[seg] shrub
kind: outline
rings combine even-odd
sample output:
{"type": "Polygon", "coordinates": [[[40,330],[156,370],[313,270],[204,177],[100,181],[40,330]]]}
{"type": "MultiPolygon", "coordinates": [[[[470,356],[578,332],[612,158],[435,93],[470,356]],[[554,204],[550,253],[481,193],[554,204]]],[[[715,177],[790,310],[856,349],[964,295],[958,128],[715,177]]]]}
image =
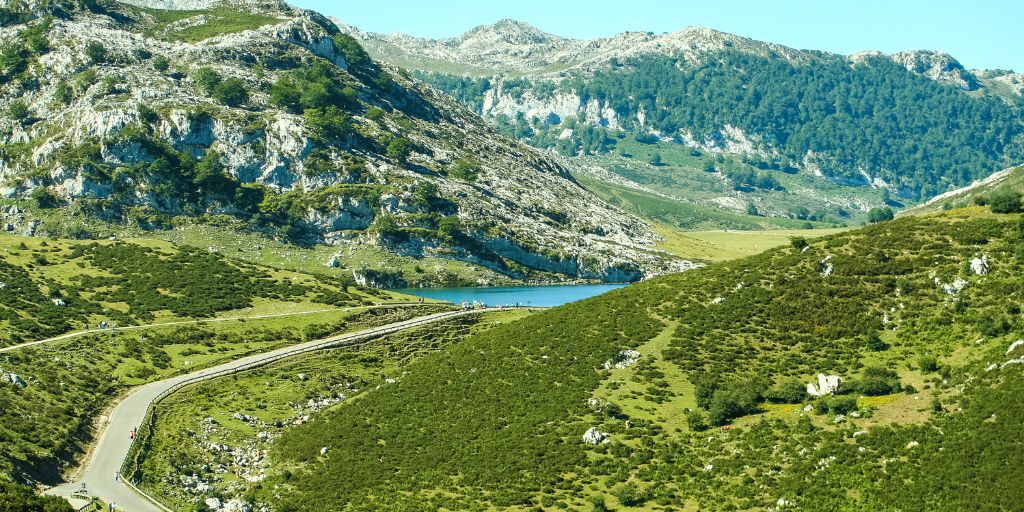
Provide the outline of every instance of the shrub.
{"type": "Polygon", "coordinates": [[[700,432],[708,429],[709,426],[706,418],[704,414],[698,410],[688,410],[685,415],[688,427],[693,431],[700,432]]]}
{"type": "Polygon", "coordinates": [[[997,213],[1018,213],[1022,211],[1021,194],[1007,188],[1003,188],[991,193],[989,200],[992,212],[997,213]]]}
{"type": "Polygon", "coordinates": [[[769,389],[765,394],[765,398],[769,401],[777,403],[786,403],[790,404],[804,402],[802,401],[808,397],[806,385],[795,378],[789,378],[769,389]]]}
{"type": "Polygon", "coordinates": [[[58,207],[60,205],[61,201],[51,190],[45,187],[38,187],[32,191],[31,196],[33,200],[39,208],[49,209],[58,207]]]}
{"type": "Polygon", "coordinates": [[[245,82],[237,78],[229,78],[214,86],[211,95],[216,100],[222,104],[232,107],[236,107],[248,102],[249,98],[249,94],[245,86],[245,82]]]}
{"type": "Polygon", "coordinates": [[[894,211],[889,207],[875,207],[868,211],[868,221],[873,224],[894,219],[894,211]]]}
{"type": "Polygon", "coordinates": [[[877,352],[884,351],[888,349],[889,345],[882,340],[877,332],[871,332],[868,336],[866,344],[869,350],[877,352]]]}
{"type": "Polygon", "coordinates": [[[193,81],[200,90],[207,95],[211,95],[216,87],[222,82],[222,78],[219,73],[208,67],[204,67],[196,71],[193,77],[193,81]]]}
{"type": "Polygon", "coordinates": [[[153,67],[156,71],[163,72],[167,71],[170,66],[169,60],[164,56],[160,55],[160,56],[155,57],[152,63],[153,67]]]}
{"type": "Polygon", "coordinates": [[[354,37],[347,34],[339,33],[334,36],[333,40],[335,48],[343,57],[348,65],[353,69],[362,68],[372,63],[370,56],[354,37]]]}
{"type": "Polygon", "coordinates": [[[463,181],[471,182],[475,182],[479,175],[481,168],[480,162],[476,159],[471,157],[460,157],[455,163],[452,168],[448,173],[449,176],[463,181]]]}
{"type": "Polygon", "coordinates": [[[413,150],[413,145],[411,141],[404,137],[398,137],[391,141],[386,148],[386,153],[388,157],[404,163],[411,154],[413,150]]]}
{"type": "Polygon", "coordinates": [[[303,116],[306,127],[310,129],[314,138],[324,141],[334,141],[342,139],[352,132],[352,128],[347,115],[334,105],[329,105],[324,108],[309,108],[304,111],[303,116]]]}
{"type": "Polygon", "coordinates": [[[106,62],[108,57],[108,52],[105,46],[101,43],[97,41],[91,41],[86,45],[85,52],[87,59],[93,64],[98,64],[106,62]]]}
{"type": "Polygon", "coordinates": [[[938,361],[936,357],[931,355],[921,355],[918,360],[918,367],[922,372],[926,373],[930,373],[934,372],[938,370],[938,361]]]}
{"type": "Polygon", "coordinates": [[[30,113],[29,108],[25,102],[19,99],[11,102],[8,113],[11,118],[17,121],[23,121],[29,117],[30,113]]]}
{"type": "Polygon", "coordinates": [[[804,237],[791,237],[790,240],[791,246],[798,250],[802,250],[810,245],[804,237]]]}
{"type": "Polygon", "coordinates": [[[371,107],[367,112],[366,117],[371,120],[375,121],[379,121],[385,116],[386,112],[382,109],[378,107],[371,107]]]}

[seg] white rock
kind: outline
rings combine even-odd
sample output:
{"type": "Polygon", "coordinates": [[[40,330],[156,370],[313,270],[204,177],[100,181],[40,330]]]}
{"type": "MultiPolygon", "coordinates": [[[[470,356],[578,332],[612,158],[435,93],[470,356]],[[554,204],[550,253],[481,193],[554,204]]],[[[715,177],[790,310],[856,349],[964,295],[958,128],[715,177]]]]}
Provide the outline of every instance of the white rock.
{"type": "Polygon", "coordinates": [[[714,305],[722,304],[725,300],[725,298],[723,297],[717,297],[711,301],[711,304],[714,305]]]}
{"type": "Polygon", "coordinates": [[[329,451],[329,447],[325,447],[327,446],[320,448],[320,455],[326,455],[329,451]]]}
{"type": "Polygon", "coordinates": [[[842,378],[836,375],[826,375],[819,373],[817,377],[817,386],[811,382],[807,386],[807,393],[813,396],[833,395],[838,389],[843,380],[842,378]]]}
{"type": "Polygon", "coordinates": [[[582,439],[585,444],[595,445],[608,442],[608,434],[600,431],[595,427],[591,427],[583,434],[582,439]]]}
{"type": "Polygon", "coordinates": [[[208,498],[204,500],[205,505],[212,511],[218,511],[221,507],[221,501],[216,498],[208,498]]]}
{"type": "Polygon", "coordinates": [[[1024,346],[1024,339],[1018,339],[1018,340],[1012,343],[1006,352],[1007,356],[1008,355],[1016,349],[1021,346],[1024,346]]]}
{"type": "Polygon", "coordinates": [[[971,271],[976,275],[987,275],[989,272],[989,266],[987,256],[983,256],[980,258],[976,258],[972,259],[971,264],[971,271]]]}
{"type": "Polygon", "coordinates": [[[617,369],[624,369],[631,366],[637,362],[641,356],[640,352],[630,349],[620,351],[616,358],[608,360],[604,363],[604,367],[606,370],[617,369]]]}
{"type": "Polygon", "coordinates": [[[823,277],[828,277],[832,275],[834,271],[834,266],[831,254],[823,259],[820,263],[820,275],[823,277]]]}

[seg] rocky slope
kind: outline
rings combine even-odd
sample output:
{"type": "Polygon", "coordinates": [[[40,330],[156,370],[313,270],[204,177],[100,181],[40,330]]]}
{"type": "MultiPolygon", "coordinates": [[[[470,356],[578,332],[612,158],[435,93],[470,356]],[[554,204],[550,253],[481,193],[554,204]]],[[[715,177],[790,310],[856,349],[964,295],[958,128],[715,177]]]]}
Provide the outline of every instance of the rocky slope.
{"type": "Polygon", "coordinates": [[[401,254],[438,256],[480,264],[523,279],[538,274],[626,282],[689,266],[650,249],[656,239],[645,224],[598,200],[570,178],[570,167],[496,133],[462,105],[391,66],[371,61],[362,49],[323,16],[273,1],[137,1],[133,3],[10,0],[1,3],[0,122],[2,193],[8,204],[3,219],[9,230],[62,235],[56,223],[39,224],[36,213],[61,207],[67,214],[156,228],[173,226],[175,217],[235,217],[254,229],[272,229],[297,241],[380,245],[401,254]],[[162,10],[154,7],[207,9],[202,11],[162,10]]]}
{"type": "Polygon", "coordinates": [[[476,28],[456,38],[435,39],[365,33],[339,22],[340,28],[362,42],[375,57],[419,71],[423,77],[497,123],[499,128],[534,145],[571,154],[606,153],[614,143],[613,131],[622,130],[654,141],[677,142],[701,152],[749,156],[848,186],[882,188],[905,199],[921,200],[968,183],[1019,161],[1024,151],[1020,107],[1024,103],[1020,75],[1007,71],[969,71],[949,54],[932,51],[907,51],[890,54],[870,50],[849,56],[795,49],[694,26],[668,34],[629,32],[594,40],[580,40],[550,35],[524,23],[507,20],[476,28]],[[933,115],[938,109],[960,117],[954,124],[933,115]],[[925,157],[900,145],[907,140],[918,145],[925,157]],[[1001,133],[981,141],[969,133],[1001,133]]]}

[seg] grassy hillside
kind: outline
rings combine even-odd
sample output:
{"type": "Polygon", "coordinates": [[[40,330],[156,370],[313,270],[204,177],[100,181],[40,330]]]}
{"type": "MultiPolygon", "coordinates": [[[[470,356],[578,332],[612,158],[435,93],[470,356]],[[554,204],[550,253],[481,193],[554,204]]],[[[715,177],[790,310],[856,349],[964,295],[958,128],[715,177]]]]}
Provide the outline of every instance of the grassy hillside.
{"type": "Polygon", "coordinates": [[[650,509],[769,509],[793,505],[810,510],[936,509],[962,510],[1007,508],[1021,497],[1011,465],[1024,455],[1014,433],[1024,409],[1014,395],[1024,389],[1020,365],[1007,364],[1023,353],[1006,349],[1020,334],[1022,218],[1000,216],[975,207],[926,218],[906,218],[813,241],[805,251],[792,246],[682,274],[660,278],[492,329],[411,364],[400,381],[321,415],[283,435],[270,449],[274,470],[253,496],[287,510],[406,510],[491,508],[540,509],[635,507],[650,509]],[[836,397],[811,399],[803,387],[821,371],[845,378],[836,397]],[[639,349],[639,362],[623,369],[604,369],[623,349],[639,349]],[[581,436],[592,427],[607,434],[608,443],[585,445],[581,436]],[[987,255],[990,272],[978,276],[968,268],[971,258],[987,255]]]}
{"type": "Polygon", "coordinates": [[[302,356],[232,377],[202,383],[176,393],[160,404],[157,412],[156,435],[139,468],[139,475],[145,488],[176,508],[187,510],[210,494],[222,497],[244,495],[248,487],[260,487],[260,480],[266,474],[268,461],[262,456],[262,450],[289,428],[301,424],[320,410],[359,399],[369,391],[392,385],[404,378],[403,368],[420,357],[439,351],[471,335],[529,315],[528,311],[516,310],[460,317],[371,340],[355,348],[339,348],[302,356]],[[226,453],[210,456],[210,444],[230,446],[235,454],[242,453],[241,459],[226,453]],[[183,485],[183,474],[190,485],[183,485]]]}
{"type": "Polygon", "coordinates": [[[268,311],[277,311],[280,304],[307,303],[339,307],[363,305],[389,299],[392,294],[370,290],[359,290],[342,280],[328,280],[319,276],[246,262],[192,246],[179,246],[148,239],[125,241],[66,241],[4,235],[0,239],[0,346],[32,341],[76,330],[95,327],[103,321],[122,326],[165,322],[188,318],[206,318],[259,306],[268,311]]]}
{"type": "Polygon", "coordinates": [[[0,373],[16,373],[23,385],[0,382],[0,408],[6,421],[0,424],[0,480],[53,483],[81,456],[94,435],[93,422],[116,396],[133,386],[212,365],[249,354],[338,333],[417,316],[446,306],[375,308],[369,306],[403,299],[400,295],[357,287],[339,279],[232,259],[213,251],[148,239],[85,241],[0,236],[0,348],[96,327],[103,321],[117,328],[0,353],[0,373]]]}

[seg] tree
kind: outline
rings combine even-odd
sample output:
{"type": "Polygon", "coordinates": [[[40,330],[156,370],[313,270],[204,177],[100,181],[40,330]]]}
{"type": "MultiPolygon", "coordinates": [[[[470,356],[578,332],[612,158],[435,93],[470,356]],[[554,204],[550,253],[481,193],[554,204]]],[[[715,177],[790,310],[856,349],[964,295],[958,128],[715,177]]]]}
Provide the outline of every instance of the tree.
{"type": "Polygon", "coordinates": [[[386,150],[387,156],[400,162],[404,163],[411,154],[413,150],[413,145],[411,141],[404,137],[398,137],[393,140],[387,145],[386,150]]]}
{"type": "Polygon", "coordinates": [[[86,45],[85,52],[86,56],[92,64],[98,64],[106,62],[108,57],[108,52],[105,46],[101,43],[97,41],[91,41],[86,45]]]}
{"type": "Polygon", "coordinates": [[[160,55],[155,57],[153,61],[153,66],[155,70],[160,72],[164,72],[168,70],[170,65],[169,61],[164,55],[160,55]]]}
{"type": "Polygon", "coordinates": [[[219,102],[230,107],[236,107],[248,102],[249,98],[249,94],[245,86],[245,82],[238,78],[229,78],[218,84],[213,88],[212,97],[219,102]]]}
{"type": "Polygon", "coordinates": [[[23,121],[29,117],[30,113],[29,108],[25,102],[19,99],[11,102],[8,112],[11,118],[17,121],[23,121]]]}
{"type": "Polygon", "coordinates": [[[802,250],[809,245],[805,237],[791,237],[790,242],[793,247],[798,250],[802,250]]]}
{"type": "Polygon", "coordinates": [[[448,173],[449,176],[463,181],[471,182],[475,182],[479,175],[481,164],[476,158],[464,156],[459,158],[448,173]]]}
{"type": "Polygon", "coordinates": [[[922,355],[918,360],[918,366],[921,372],[926,373],[930,373],[934,372],[938,370],[938,361],[936,357],[931,355],[922,355]]]}
{"type": "Polygon", "coordinates": [[[222,82],[222,76],[210,67],[205,67],[197,70],[193,76],[193,80],[197,87],[204,93],[208,95],[211,95],[216,87],[222,82]]]}
{"type": "Polygon", "coordinates": [[[60,205],[61,201],[51,190],[45,187],[38,187],[32,191],[31,196],[38,207],[46,209],[55,208],[60,205]]]}
{"type": "Polygon", "coordinates": [[[332,38],[336,49],[343,57],[350,68],[363,68],[372,63],[370,56],[354,37],[347,34],[339,33],[332,38]]]}
{"type": "Polygon", "coordinates": [[[892,209],[888,207],[875,207],[868,211],[868,221],[873,224],[894,219],[894,214],[892,209]]]}
{"type": "Polygon", "coordinates": [[[457,216],[449,216],[443,218],[438,222],[437,235],[440,240],[446,243],[450,243],[454,242],[456,237],[461,233],[461,224],[457,216]]]}
{"type": "Polygon", "coordinates": [[[989,199],[992,212],[997,213],[1018,213],[1022,211],[1021,194],[1007,188],[1001,188],[991,193],[989,199]]]}
{"type": "Polygon", "coordinates": [[[305,110],[303,116],[306,127],[312,132],[313,137],[327,142],[340,140],[351,134],[352,128],[348,116],[335,106],[330,105],[325,108],[310,108],[305,110]]]}

